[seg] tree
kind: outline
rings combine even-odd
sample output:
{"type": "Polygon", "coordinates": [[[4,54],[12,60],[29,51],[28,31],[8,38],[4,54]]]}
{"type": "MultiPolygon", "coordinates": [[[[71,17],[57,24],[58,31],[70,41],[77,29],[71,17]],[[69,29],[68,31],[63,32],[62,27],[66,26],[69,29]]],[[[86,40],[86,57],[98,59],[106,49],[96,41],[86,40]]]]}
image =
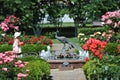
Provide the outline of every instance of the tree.
{"type": "Polygon", "coordinates": [[[102,15],[109,11],[113,11],[119,9],[120,6],[119,5],[120,1],[118,0],[108,0],[110,1],[104,0],[89,0],[89,4],[85,5],[88,7],[86,8],[89,15],[89,18],[93,20],[102,20],[100,19],[102,15]]]}
{"type": "Polygon", "coordinates": [[[86,12],[87,14],[86,7],[87,9],[86,4],[87,4],[89,3],[85,0],[70,0],[72,1],[68,0],[67,2],[68,2],[69,13],[70,17],[72,17],[74,19],[75,29],[75,36],[79,35],[78,34],[78,27],[82,24],[83,27],[85,23],[84,22],[87,18],[86,19],[86,15],[87,17],[86,12]]]}
{"type": "Polygon", "coordinates": [[[48,16],[49,14],[48,18],[48,22],[49,20],[51,24],[52,22],[55,26],[56,27],[61,27],[63,22],[62,21],[62,17],[66,14],[68,10],[66,8],[66,3],[62,0],[57,0],[53,1],[55,0],[50,0],[48,3],[48,5],[46,9],[47,11],[48,16]]]}
{"type": "Polygon", "coordinates": [[[38,21],[42,22],[41,21],[41,20],[44,16],[44,12],[43,14],[40,10],[41,4],[40,6],[40,1],[42,0],[35,0],[37,1],[29,0],[30,1],[26,0],[13,0],[15,1],[9,0],[4,0],[6,1],[2,0],[0,2],[1,3],[0,7],[1,7],[0,11],[1,9],[0,16],[0,21],[1,21],[8,15],[9,15],[13,14],[21,19],[22,24],[20,28],[25,28],[25,29],[29,27],[33,28],[33,31],[36,32],[34,33],[38,35],[39,30],[38,27],[34,26],[37,25],[38,21]]]}

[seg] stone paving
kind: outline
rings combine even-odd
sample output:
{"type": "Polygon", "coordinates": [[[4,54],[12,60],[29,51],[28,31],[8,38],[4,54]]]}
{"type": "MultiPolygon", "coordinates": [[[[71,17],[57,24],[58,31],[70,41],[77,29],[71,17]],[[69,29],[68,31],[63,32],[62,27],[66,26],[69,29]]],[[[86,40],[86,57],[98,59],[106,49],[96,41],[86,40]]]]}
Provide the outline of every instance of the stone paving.
{"type": "Polygon", "coordinates": [[[51,80],[86,80],[86,78],[82,69],[83,68],[77,68],[79,69],[69,70],[61,71],[58,69],[51,69],[51,74],[50,77],[51,75],[51,80]]]}

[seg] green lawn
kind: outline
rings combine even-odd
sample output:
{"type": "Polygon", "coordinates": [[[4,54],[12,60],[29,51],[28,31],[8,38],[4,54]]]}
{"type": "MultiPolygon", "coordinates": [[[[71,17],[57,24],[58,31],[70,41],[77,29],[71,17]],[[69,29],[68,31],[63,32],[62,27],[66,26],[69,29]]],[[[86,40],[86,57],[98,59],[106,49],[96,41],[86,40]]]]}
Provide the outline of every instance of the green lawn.
{"type": "MultiPolygon", "coordinates": [[[[75,22],[63,22],[62,25],[62,27],[71,27],[75,26],[74,23],[75,22]]],[[[55,25],[50,23],[43,23],[42,27],[55,27],[55,25]]],[[[86,23],[86,26],[92,26],[92,23],[86,23]]]]}
{"type": "MultiPolygon", "coordinates": [[[[62,25],[62,27],[73,27],[74,25],[74,23],[72,22],[64,22],[62,25]]],[[[45,23],[41,26],[44,27],[56,27],[52,24],[48,23],[45,23]]]]}
{"type": "MultiPolygon", "coordinates": [[[[73,37],[68,39],[72,40],[71,41],[77,44],[79,44],[79,41],[77,37],[73,37]]],[[[60,41],[56,39],[51,39],[53,40],[53,44],[56,43],[62,43],[60,41]]]]}

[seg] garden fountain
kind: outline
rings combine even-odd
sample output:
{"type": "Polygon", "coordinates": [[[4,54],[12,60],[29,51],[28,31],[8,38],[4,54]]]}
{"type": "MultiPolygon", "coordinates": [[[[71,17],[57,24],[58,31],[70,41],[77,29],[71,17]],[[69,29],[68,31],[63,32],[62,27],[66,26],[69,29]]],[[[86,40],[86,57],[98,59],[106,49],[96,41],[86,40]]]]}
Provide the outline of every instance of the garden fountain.
{"type": "Polygon", "coordinates": [[[61,65],[64,65],[65,63],[69,63],[68,64],[73,66],[75,68],[81,67],[85,62],[85,58],[88,57],[89,57],[88,51],[86,51],[84,50],[73,42],[71,41],[67,38],[63,36],[61,37],[58,36],[56,32],[56,36],[55,34],[56,39],[60,40],[63,44],[63,45],[62,49],[60,49],[60,45],[55,46],[58,47],[59,47],[60,50],[55,51],[54,52],[50,52],[50,46],[47,46],[47,51],[43,50],[41,52],[39,56],[44,59],[48,61],[51,65],[52,68],[57,68],[61,65]],[[74,51],[69,51],[74,48],[76,49],[80,52],[78,54],[73,52],[74,51]]]}

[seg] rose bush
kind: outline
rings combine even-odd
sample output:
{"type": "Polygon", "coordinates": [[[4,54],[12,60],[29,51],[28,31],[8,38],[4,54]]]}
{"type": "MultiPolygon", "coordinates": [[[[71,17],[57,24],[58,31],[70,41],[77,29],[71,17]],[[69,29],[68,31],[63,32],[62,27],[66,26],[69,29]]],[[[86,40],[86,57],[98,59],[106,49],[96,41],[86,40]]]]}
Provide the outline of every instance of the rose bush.
{"type": "Polygon", "coordinates": [[[7,16],[3,21],[2,23],[1,21],[0,28],[5,32],[13,28],[14,29],[18,31],[19,29],[19,25],[21,25],[20,19],[13,15],[9,15],[11,16],[7,16]]]}
{"type": "Polygon", "coordinates": [[[97,57],[101,60],[103,59],[103,54],[102,53],[107,44],[107,42],[106,41],[102,41],[98,40],[95,38],[90,38],[90,39],[86,41],[86,43],[81,47],[85,50],[86,50],[90,51],[91,55],[97,57]]]}
{"type": "Polygon", "coordinates": [[[11,51],[7,51],[3,53],[0,53],[0,71],[1,77],[0,75],[0,80],[16,80],[16,79],[18,80],[22,80],[22,78],[26,78],[28,75],[29,70],[26,69],[26,73],[23,73],[20,69],[25,67],[28,63],[29,62],[23,62],[20,60],[17,61],[17,54],[15,52],[11,51]]]}
{"type": "Polygon", "coordinates": [[[103,26],[107,27],[109,29],[115,30],[116,29],[120,29],[120,10],[115,10],[117,11],[113,11],[109,12],[111,11],[104,13],[106,14],[102,15],[102,22],[103,20],[105,24],[103,26]]]}

